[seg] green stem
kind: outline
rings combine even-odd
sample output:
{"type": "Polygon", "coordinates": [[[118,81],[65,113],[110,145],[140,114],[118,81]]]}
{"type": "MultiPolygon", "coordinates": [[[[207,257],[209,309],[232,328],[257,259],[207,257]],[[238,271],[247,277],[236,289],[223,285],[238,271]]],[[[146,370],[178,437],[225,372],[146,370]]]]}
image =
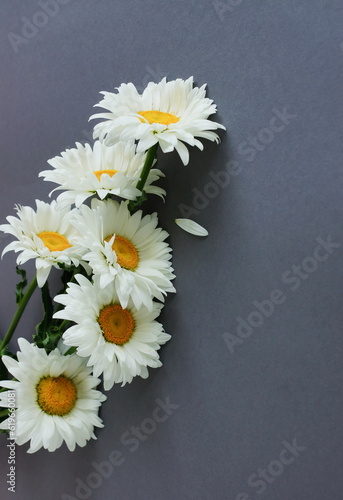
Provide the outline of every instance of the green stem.
{"type": "Polygon", "coordinates": [[[15,330],[24,311],[28,302],[31,297],[37,286],[37,280],[36,275],[28,287],[19,304],[16,312],[14,316],[6,334],[3,340],[0,345],[0,355],[2,355],[4,350],[8,344],[15,330]]]}
{"type": "Polygon", "coordinates": [[[144,194],[144,187],[147,179],[155,158],[159,143],[157,142],[155,145],[148,149],[147,154],[140,179],[137,183],[136,188],[142,192],[142,195],[136,200],[131,201],[128,206],[130,211],[131,211],[138,207],[145,199],[144,194]]]}
{"type": "Polygon", "coordinates": [[[147,153],[146,159],[142,170],[142,174],[140,179],[137,184],[136,188],[142,192],[146,182],[146,181],[155,158],[158,146],[157,142],[155,145],[150,148],[149,149],[147,153]]]}
{"type": "Polygon", "coordinates": [[[60,331],[62,331],[62,335],[65,329],[66,329],[70,322],[70,321],[65,319],[65,320],[62,321],[59,327],[60,331]]]}

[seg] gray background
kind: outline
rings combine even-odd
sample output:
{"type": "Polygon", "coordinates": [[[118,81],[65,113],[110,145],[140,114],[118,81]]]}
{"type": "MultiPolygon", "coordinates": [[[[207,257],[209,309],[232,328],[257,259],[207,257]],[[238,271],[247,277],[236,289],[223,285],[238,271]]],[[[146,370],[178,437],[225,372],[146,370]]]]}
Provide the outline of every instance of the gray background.
{"type": "MultiPolygon", "coordinates": [[[[98,439],[72,454],[64,447],[54,453],[43,451],[28,456],[25,445],[17,448],[17,498],[25,500],[75,498],[139,500],[185,499],[342,500],[342,348],[343,234],[341,220],[343,182],[341,172],[342,147],[343,9],[341,0],[233,0],[215,3],[207,0],[148,0],[96,1],[66,0],[44,17],[39,2],[31,0],[1,0],[1,32],[1,175],[0,221],[13,212],[14,203],[33,205],[35,198],[47,200],[52,185],[36,178],[47,166],[46,161],[76,142],[89,139],[93,124],[87,123],[101,92],[131,81],[141,89],[149,82],[193,75],[198,86],[208,82],[208,96],[216,102],[219,111],[215,118],[227,127],[220,146],[207,142],[203,154],[193,148],[189,165],[184,167],[176,154],[163,155],[160,165],[168,176],[163,183],[169,193],[165,204],[154,198],[146,208],[160,212],[160,224],[171,233],[177,293],[168,300],[161,320],[173,338],[160,352],[164,366],[145,379],[111,390],[101,412],[106,427],[97,433],[98,439]],[[133,452],[120,441],[123,435],[153,416],[157,398],[179,406],[133,452]],[[229,352],[228,334],[237,336],[238,317],[246,319],[276,289],[282,290],[284,301],[229,352]],[[180,203],[199,208],[191,217],[210,229],[209,238],[199,239],[181,231],[172,221],[180,214],[180,203]],[[124,462],[107,478],[96,477],[93,463],[106,461],[113,449],[121,452],[124,462]],[[285,443],[295,441],[303,450],[280,472],[276,463],[285,443]],[[213,187],[213,174],[224,170],[230,160],[236,160],[236,174],[225,187],[213,187]],[[326,241],[328,236],[337,244],[324,262],[312,261],[319,237],[326,241]],[[279,473],[259,487],[248,485],[249,476],[270,466],[279,473]],[[295,266],[311,267],[313,271],[302,274],[295,291],[295,266]],[[286,124],[271,118],[286,108],[291,117],[286,124]],[[77,479],[94,484],[91,490],[76,491],[77,479]],[[28,34],[27,20],[42,25],[28,34]],[[247,151],[247,143],[258,139],[257,146],[247,151]],[[23,32],[31,38],[13,40],[12,33],[23,37],[23,32]],[[270,123],[283,129],[271,133],[270,123]],[[203,193],[201,208],[195,194],[203,193]]],[[[1,332],[5,331],[14,311],[15,257],[12,252],[0,263],[1,303],[1,332]]],[[[16,336],[30,337],[41,315],[38,292],[10,344],[16,349],[16,336]]],[[[1,498],[14,498],[7,490],[5,475],[8,471],[6,439],[0,435],[1,498]]],[[[11,239],[1,236],[2,248],[11,239]]],[[[255,313],[249,319],[259,322],[255,313]]]]}

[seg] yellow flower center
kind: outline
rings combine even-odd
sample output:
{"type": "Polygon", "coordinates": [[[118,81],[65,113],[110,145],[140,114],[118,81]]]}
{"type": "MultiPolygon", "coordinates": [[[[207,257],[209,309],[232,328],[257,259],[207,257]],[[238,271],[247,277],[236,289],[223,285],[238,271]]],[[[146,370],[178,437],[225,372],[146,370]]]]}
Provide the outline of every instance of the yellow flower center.
{"type": "MultiPolygon", "coordinates": [[[[137,267],[139,260],[139,256],[138,252],[132,243],[127,239],[121,236],[116,235],[112,247],[117,256],[117,261],[120,266],[124,268],[129,270],[133,270],[137,267]]],[[[108,242],[112,236],[109,236],[104,240],[108,242]]]]}
{"type": "Polygon", "coordinates": [[[123,345],[129,340],[133,333],[135,325],[132,314],[127,309],[123,309],[119,304],[115,304],[105,306],[101,311],[98,318],[98,322],[102,330],[104,338],[109,342],[119,345],[123,345]]]}
{"type": "Polygon", "coordinates": [[[100,170],[92,172],[95,174],[99,181],[100,181],[101,177],[104,174],[108,174],[111,178],[115,173],[119,172],[116,170],[107,169],[103,170],[100,170]]]}
{"type": "Polygon", "coordinates": [[[47,232],[42,232],[36,235],[43,241],[43,242],[46,247],[51,251],[62,251],[72,246],[67,239],[62,235],[56,232],[52,232],[46,231],[47,232]]]}
{"type": "MultiPolygon", "coordinates": [[[[155,110],[150,110],[152,111],[139,111],[141,112],[137,113],[147,120],[150,124],[155,123],[159,123],[164,125],[168,125],[172,123],[176,123],[180,120],[179,119],[178,117],[170,113],[163,112],[155,110]]],[[[141,119],[140,119],[142,123],[145,120],[141,119]]]]}
{"type": "Polygon", "coordinates": [[[38,404],[45,413],[52,415],[64,416],[72,410],[75,404],[77,397],[77,391],[73,382],[68,378],[62,375],[58,377],[46,377],[41,379],[36,388],[38,396],[38,404]]]}

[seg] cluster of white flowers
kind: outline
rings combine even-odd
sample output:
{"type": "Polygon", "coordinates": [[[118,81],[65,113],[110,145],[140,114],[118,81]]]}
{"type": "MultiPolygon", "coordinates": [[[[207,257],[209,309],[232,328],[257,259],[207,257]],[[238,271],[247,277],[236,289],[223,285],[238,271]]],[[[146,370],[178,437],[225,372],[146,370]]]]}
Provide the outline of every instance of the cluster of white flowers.
{"type": "MultiPolygon", "coordinates": [[[[16,206],[17,217],[7,216],[7,224],[0,225],[0,230],[16,237],[2,252],[12,251],[19,253],[16,264],[21,265],[31,259],[35,260],[37,285],[44,289],[52,267],[74,272],[64,291],[53,298],[57,305],[53,318],[61,327],[60,340],[49,350],[19,337],[19,350],[16,356],[2,355],[2,361],[14,379],[0,381],[2,388],[16,391],[16,440],[18,445],[30,441],[29,452],[35,452],[42,447],[52,452],[65,442],[69,449],[85,445],[90,438],[95,438],[94,427],[104,426],[98,415],[99,407],[106,398],[96,387],[102,381],[105,392],[116,383],[128,384],[137,376],[148,378],[148,369],[161,366],[158,351],[170,338],[157,319],[161,311],[166,294],[175,290],[172,284],[174,277],[171,261],[171,249],[166,241],[168,233],[159,227],[156,213],[145,215],[137,208],[149,193],[165,197],[165,191],[155,184],[164,174],[154,167],[157,145],[165,153],[176,150],[185,166],[189,160],[188,145],[204,148],[198,137],[218,142],[218,136],[212,130],[225,127],[207,119],[217,108],[205,95],[205,85],[200,88],[193,87],[193,77],[185,81],[179,79],[169,82],[149,83],[141,96],[132,83],[121,85],[116,93],[103,92],[105,98],[97,105],[109,111],[90,117],[105,119],[94,127],[94,146],[79,144],[48,161],[52,169],[40,172],[39,176],[58,185],[56,189],[62,192],[50,204],[36,199],[36,208],[16,206]]],[[[178,226],[203,237],[207,232],[193,221],[177,220],[178,226]]],[[[7,391],[1,391],[0,406],[7,407],[7,391]]],[[[7,419],[0,423],[0,429],[7,429],[7,419]]]]}

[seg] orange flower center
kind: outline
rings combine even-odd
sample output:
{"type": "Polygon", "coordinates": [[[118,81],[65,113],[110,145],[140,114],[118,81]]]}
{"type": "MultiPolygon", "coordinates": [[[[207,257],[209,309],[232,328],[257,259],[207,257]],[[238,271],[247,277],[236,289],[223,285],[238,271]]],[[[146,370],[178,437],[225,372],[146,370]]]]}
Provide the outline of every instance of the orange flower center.
{"type": "Polygon", "coordinates": [[[104,338],[109,342],[119,345],[123,345],[129,340],[133,333],[135,325],[132,314],[127,309],[123,309],[119,304],[115,304],[105,306],[101,311],[98,318],[98,322],[102,330],[104,338]]]}
{"type": "Polygon", "coordinates": [[[43,241],[43,242],[46,247],[51,251],[62,251],[72,246],[69,242],[66,237],[56,232],[52,232],[46,231],[47,232],[42,232],[36,235],[43,241]]]}
{"type": "Polygon", "coordinates": [[[152,111],[140,111],[138,114],[142,116],[145,120],[144,119],[140,119],[143,123],[146,119],[150,124],[154,123],[157,123],[165,125],[168,125],[172,123],[176,123],[180,120],[179,119],[178,117],[170,113],[163,112],[155,110],[150,110],[152,111]]]}
{"type": "Polygon", "coordinates": [[[100,170],[92,172],[95,174],[99,181],[100,181],[101,177],[103,174],[107,174],[111,177],[119,171],[116,170],[107,169],[103,170],[100,170]]]}
{"type": "Polygon", "coordinates": [[[77,397],[77,391],[73,382],[68,378],[62,375],[58,377],[46,377],[41,379],[36,388],[38,396],[38,404],[45,413],[52,415],[64,416],[72,410],[75,404],[77,397]]]}
{"type": "MultiPolygon", "coordinates": [[[[120,266],[126,269],[130,270],[134,270],[138,265],[139,260],[139,256],[138,252],[132,243],[127,239],[121,236],[116,235],[112,247],[117,256],[117,261],[120,266]]],[[[112,236],[109,236],[104,240],[108,242],[112,236]]]]}

